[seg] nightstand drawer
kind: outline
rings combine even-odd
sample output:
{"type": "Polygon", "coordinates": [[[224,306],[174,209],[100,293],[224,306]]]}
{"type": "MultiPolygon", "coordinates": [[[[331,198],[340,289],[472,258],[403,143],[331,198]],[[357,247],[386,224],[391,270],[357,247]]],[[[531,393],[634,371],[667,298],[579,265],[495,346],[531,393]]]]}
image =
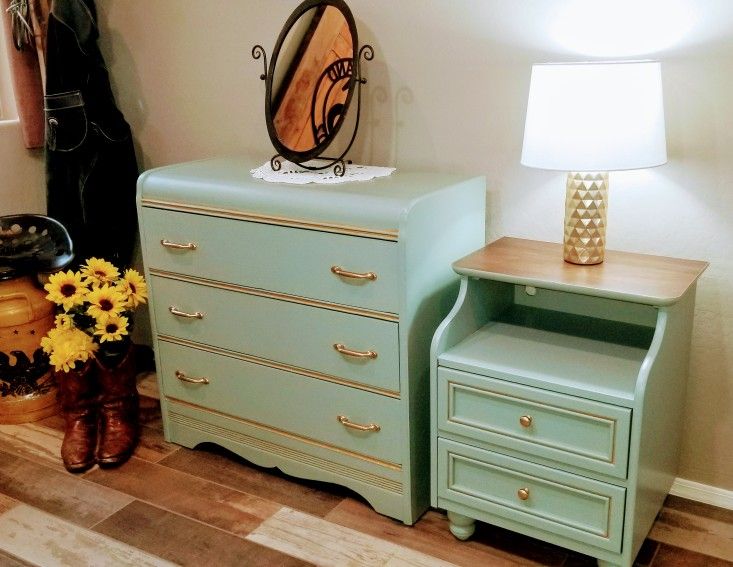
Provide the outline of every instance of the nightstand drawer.
{"type": "Polygon", "coordinates": [[[395,399],[210,352],[159,341],[160,375],[165,396],[241,419],[249,423],[286,432],[336,448],[396,464],[401,464],[404,448],[399,440],[401,435],[400,401],[395,399]],[[358,430],[371,426],[371,430],[358,430]]]}
{"type": "Polygon", "coordinates": [[[598,472],[625,479],[627,471],[631,410],[624,408],[446,368],[438,367],[438,426],[441,431],[466,437],[488,445],[497,445],[553,461],[564,467],[570,466],[598,472]]]}
{"type": "Polygon", "coordinates": [[[396,393],[400,391],[399,376],[398,323],[391,322],[291,302],[156,276],[151,279],[150,285],[155,298],[153,309],[157,333],[218,347],[288,365],[319,372],[345,380],[396,393]],[[340,351],[333,345],[339,345],[340,351]]]}
{"type": "Polygon", "coordinates": [[[477,518],[491,521],[491,516],[502,517],[526,525],[531,536],[534,529],[550,532],[612,551],[620,551],[626,489],[487,451],[446,440],[438,439],[438,506],[445,507],[441,499],[471,507],[481,511],[476,513],[477,518]]]}
{"type": "Polygon", "coordinates": [[[179,273],[224,282],[390,313],[398,313],[400,280],[397,246],[395,242],[259,223],[142,207],[146,264],[153,270],[179,273]],[[333,273],[334,266],[348,272],[345,276],[333,273]]]}

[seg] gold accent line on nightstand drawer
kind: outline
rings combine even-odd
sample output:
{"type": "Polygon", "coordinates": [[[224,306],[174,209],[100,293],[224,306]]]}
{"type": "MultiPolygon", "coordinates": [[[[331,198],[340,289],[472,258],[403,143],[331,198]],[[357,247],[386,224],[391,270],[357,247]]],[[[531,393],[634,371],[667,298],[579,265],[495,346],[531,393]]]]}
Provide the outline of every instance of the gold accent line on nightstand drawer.
{"type": "Polygon", "coordinates": [[[393,322],[398,322],[399,318],[397,314],[338,304],[292,295],[233,284],[225,283],[151,268],[149,271],[151,275],[184,282],[197,284],[239,293],[279,300],[315,307],[378,319],[393,322]]]}
{"type": "MultiPolygon", "coordinates": [[[[542,518],[548,521],[608,539],[611,522],[611,496],[592,490],[526,473],[509,468],[504,468],[491,463],[474,459],[460,454],[448,452],[449,468],[448,489],[475,498],[486,500],[500,506],[542,518]],[[580,525],[537,510],[529,510],[521,506],[516,505],[508,501],[504,502],[490,494],[477,492],[468,488],[458,488],[453,476],[456,467],[454,463],[460,460],[487,469],[492,469],[501,473],[508,472],[516,476],[524,476],[523,480],[531,480],[536,486],[549,485],[554,485],[573,493],[579,493],[596,497],[605,504],[606,512],[606,528],[602,530],[580,525]]],[[[536,488],[535,493],[542,489],[536,488]]]]}
{"type": "Polygon", "coordinates": [[[244,211],[225,209],[143,198],[141,202],[141,206],[214,216],[225,218],[307,229],[392,241],[398,241],[398,229],[373,229],[333,223],[323,223],[294,218],[265,215],[244,211]]]}
{"type": "Polygon", "coordinates": [[[176,398],[165,396],[169,403],[176,404],[194,409],[199,411],[233,420],[260,429],[267,431],[301,442],[326,449],[392,470],[402,472],[402,465],[382,460],[334,445],[296,434],[258,422],[200,406],[176,398]]]}
{"type": "Polygon", "coordinates": [[[357,389],[400,400],[400,392],[371,386],[361,383],[348,380],[338,377],[258,357],[207,345],[167,335],[158,335],[158,340],[211,353],[284,371],[357,389]]]}
{"type": "MultiPolygon", "coordinates": [[[[563,413],[569,415],[579,415],[594,419],[599,422],[608,423],[611,441],[610,454],[607,458],[585,451],[524,436],[517,435],[502,429],[480,425],[472,421],[463,420],[451,414],[445,419],[449,422],[528,442],[537,445],[587,458],[595,461],[614,465],[616,461],[617,419],[580,410],[572,410],[552,404],[543,402],[537,402],[488,389],[477,388],[448,380],[447,384],[448,388],[448,407],[452,409],[455,405],[455,391],[462,389],[466,391],[478,392],[482,395],[490,394],[497,398],[504,399],[521,404],[533,406],[538,409],[549,408],[558,413],[563,413]]],[[[529,418],[530,424],[533,418],[529,418]]]]}

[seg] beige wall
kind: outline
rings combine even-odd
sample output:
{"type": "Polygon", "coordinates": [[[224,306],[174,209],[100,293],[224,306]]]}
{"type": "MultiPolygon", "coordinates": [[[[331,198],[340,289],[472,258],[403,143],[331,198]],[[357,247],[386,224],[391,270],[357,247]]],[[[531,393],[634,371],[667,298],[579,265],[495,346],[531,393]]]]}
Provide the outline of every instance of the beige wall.
{"type": "Polygon", "coordinates": [[[0,215],[4,215],[24,213],[34,213],[41,214],[45,213],[45,178],[42,152],[38,150],[26,150],[23,146],[22,135],[17,120],[11,121],[0,121],[0,215]]]}
{"type": "MultiPolygon", "coordinates": [[[[681,477],[731,490],[733,484],[733,299],[726,294],[733,278],[733,189],[733,112],[733,4],[727,0],[460,0],[349,0],[363,41],[373,44],[377,57],[364,67],[368,80],[361,129],[352,157],[359,162],[487,175],[488,183],[488,239],[509,235],[560,242],[565,175],[524,168],[519,163],[530,67],[533,62],[582,60],[592,58],[647,57],[662,60],[670,163],[654,170],[612,174],[608,234],[609,248],[709,260],[711,265],[699,284],[681,477]]],[[[135,131],[142,168],[221,154],[253,152],[264,160],[272,154],[263,117],[264,84],[258,79],[262,64],[250,58],[251,45],[261,42],[270,53],[279,29],[298,0],[206,0],[98,0],[103,46],[121,107],[135,131]]]]}
{"type": "MultiPolygon", "coordinates": [[[[24,213],[45,213],[45,178],[41,150],[26,150],[23,146],[22,136],[17,119],[17,113],[12,102],[13,93],[7,66],[3,64],[0,67],[0,215],[24,213]]],[[[3,36],[3,26],[0,25],[0,61],[5,62],[5,42],[3,36]]]]}

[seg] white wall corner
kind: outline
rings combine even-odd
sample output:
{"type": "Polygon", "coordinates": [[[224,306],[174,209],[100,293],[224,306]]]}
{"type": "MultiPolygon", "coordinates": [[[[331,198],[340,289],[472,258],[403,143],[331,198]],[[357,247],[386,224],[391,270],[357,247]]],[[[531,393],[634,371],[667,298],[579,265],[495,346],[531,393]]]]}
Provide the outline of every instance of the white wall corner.
{"type": "Polygon", "coordinates": [[[674,481],[669,494],[676,496],[703,503],[719,507],[733,510],[733,491],[720,488],[684,479],[678,477],[674,481]]]}

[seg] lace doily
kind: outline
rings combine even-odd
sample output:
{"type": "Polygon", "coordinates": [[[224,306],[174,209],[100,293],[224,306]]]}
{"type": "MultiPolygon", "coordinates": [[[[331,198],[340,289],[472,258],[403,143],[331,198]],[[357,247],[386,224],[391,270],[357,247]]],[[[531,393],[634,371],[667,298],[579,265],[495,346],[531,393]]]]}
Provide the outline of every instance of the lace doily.
{"type": "Polygon", "coordinates": [[[333,172],[333,167],[326,169],[314,171],[305,169],[287,160],[282,160],[280,169],[274,172],[269,161],[250,171],[254,178],[261,179],[270,182],[297,184],[317,183],[322,184],[334,184],[355,181],[362,181],[390,175],[396,168],[389,167],[370,166],[346,163],[344,176],[338,176],[333,172]]]}

